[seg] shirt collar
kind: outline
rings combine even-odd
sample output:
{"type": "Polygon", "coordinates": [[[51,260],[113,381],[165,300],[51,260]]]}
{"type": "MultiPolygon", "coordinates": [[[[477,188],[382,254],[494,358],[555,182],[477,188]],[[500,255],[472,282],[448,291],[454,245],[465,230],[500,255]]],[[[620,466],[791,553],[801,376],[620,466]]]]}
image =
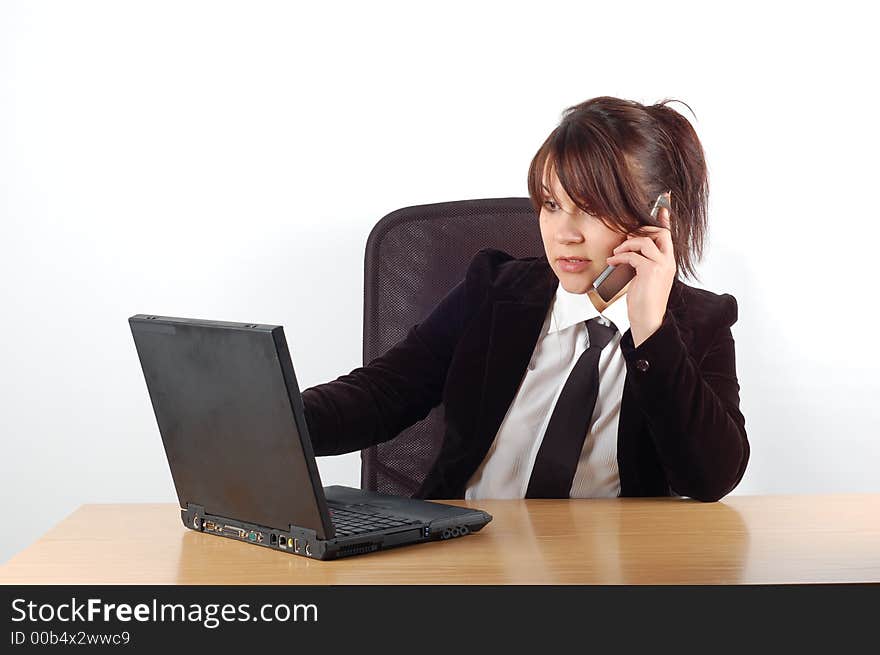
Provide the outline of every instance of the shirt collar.
{"type": "Polygon", "coordinates": [[[551,314],[547,333],[557,332],[582,322],[602,315],[616,326],[621,336],[628,330],[630,326],[625,293],[600,313],[594,306],[587,293],[579,294],[567,292],[559,282],[550,310],[551,314]]]}

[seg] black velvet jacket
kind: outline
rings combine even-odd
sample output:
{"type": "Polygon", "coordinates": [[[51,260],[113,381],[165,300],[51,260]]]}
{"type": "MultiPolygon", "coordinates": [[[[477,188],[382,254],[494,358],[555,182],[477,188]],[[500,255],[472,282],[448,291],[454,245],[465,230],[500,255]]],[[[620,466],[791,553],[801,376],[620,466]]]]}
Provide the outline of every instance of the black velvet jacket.
{"type": "MultiPolygon", "coordinates": [[[[559,281],[545,257],[517,259],[497,249],[483,249],[473,257],[465,276],[422,322],[412,327],[405,338],[382,356],[338,379],[306,389],[302,394],[305,415],[316,455],[333,455],[357,450],[391,439],[443,402],[447,432],[439,455],[416,497],[445,499],[464,498],[465,484],[484,458],[522,380],[559,281]]],[[[750,451],[739,401],[739,386],[736,374],[734,341],[730,328],[738,318],[735,297],[693,288],[676,279],[673,284],[662,326],[637,348],[628,329],[620,341],[627,369],[620,411],[617,453],[622,496],[685,496],[704,501],[716,501],[734,489],[744,474],[750,451]]]]}

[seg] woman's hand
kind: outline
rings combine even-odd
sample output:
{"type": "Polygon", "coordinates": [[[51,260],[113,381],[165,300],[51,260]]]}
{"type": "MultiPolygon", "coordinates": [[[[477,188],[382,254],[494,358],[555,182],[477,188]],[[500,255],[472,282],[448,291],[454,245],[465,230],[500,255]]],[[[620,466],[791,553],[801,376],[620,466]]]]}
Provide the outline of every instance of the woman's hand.
{"type": "Polygon", "coordinates": [[[628,313],[634,345],[637,347],[655,332],[662,324],[676,271],[676,266],[670,229],[670,218],[668,209],[661,207],[658,213],[658,219],[665,227],[642,227],[641,230],[651,233],[647,236],[638,236],[628,235],[627,240],[614,249],[615,254],[606,260],[610,265],[628,264],[635,268],[637,274],[629,283],[626,293],[628,313]]]}

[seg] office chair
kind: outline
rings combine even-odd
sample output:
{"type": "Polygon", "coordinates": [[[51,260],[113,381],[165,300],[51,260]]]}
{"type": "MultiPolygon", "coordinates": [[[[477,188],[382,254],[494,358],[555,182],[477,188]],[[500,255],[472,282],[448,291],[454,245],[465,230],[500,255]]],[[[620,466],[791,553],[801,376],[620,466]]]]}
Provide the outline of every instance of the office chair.
{"type": "MultiPolygon", "coordinates": [[[[363,365],[387,351],[405,337],[411,327],[426,318],[443,297],[464,277],[470,260],[481,248],[497,248],[517,257],[542,256],[544,252],[537,217],[528,198],[497,198],[446,202],[406,207],[387,214],[373,228],[368,238],[365,253],[365,289],[363,339],[363,365]]],[[[438,405],[424,419],[406,429],[393,439],[361,450],[361,488],[389,494],[412,497],[428,474],[439,452],[444,435],[443,405],[438,405]]]]}

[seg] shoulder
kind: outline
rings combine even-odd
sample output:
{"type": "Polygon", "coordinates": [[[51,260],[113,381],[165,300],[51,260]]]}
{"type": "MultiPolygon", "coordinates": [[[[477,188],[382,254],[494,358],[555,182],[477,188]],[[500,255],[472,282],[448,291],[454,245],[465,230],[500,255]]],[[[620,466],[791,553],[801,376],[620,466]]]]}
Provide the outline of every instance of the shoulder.
{"type": "Polygon", "coordinates": [[[467,276],[491,286],[501,287],[507,285],[512,285],[541,258],[537,257],[518,258],[504,251],[493,248],[485,248],[478,251],[472,258],[468,267],[467,276]]]}
{"type": "Polygon", "coordinates": [[[527,301],[544,297],[549,289],[555,286],[557,280],[544,256],[518,258],[505,251],[494,248],[484,248],[477,252],[471,260],[466,273],[466,284],[472,297],[527,301]]]}
{"type": "Polygon", "coordinates": [[[717,293],[691,286],[677,279],[673,284],[674,299],[671,294],[670,300],[674,301],[673,305],[680,318],[686,320],[694,329],[730,327],[738,320],[738,304],[736,299],[731,293],[717,293]]]}

